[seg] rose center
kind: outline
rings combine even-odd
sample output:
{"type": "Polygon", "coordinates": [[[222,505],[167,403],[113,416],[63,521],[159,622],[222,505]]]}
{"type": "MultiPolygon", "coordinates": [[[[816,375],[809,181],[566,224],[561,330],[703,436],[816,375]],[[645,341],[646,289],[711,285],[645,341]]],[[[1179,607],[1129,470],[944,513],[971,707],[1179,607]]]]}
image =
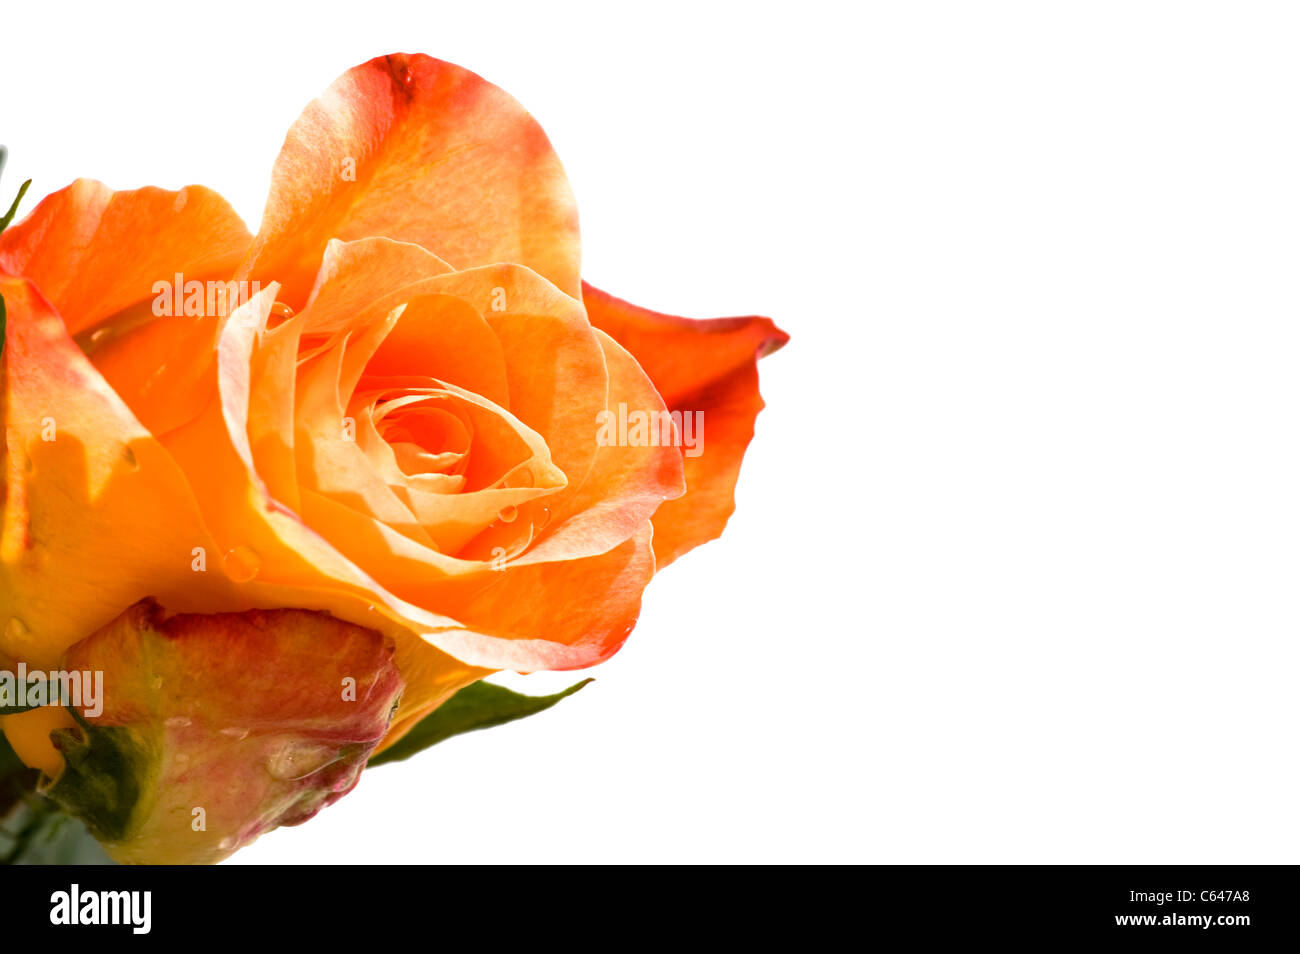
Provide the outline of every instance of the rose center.
{"type": "Polygon", "coordinates": [[[389,412],[390,401],[377,406],[375,423],[377,431],[393,450],[399,468],[409,476],[432,473],[456,474],[463,472],[473,437],[472,425],[442,405],[437,396],[430,396],[417,403],[400,405],[389,412]]]}

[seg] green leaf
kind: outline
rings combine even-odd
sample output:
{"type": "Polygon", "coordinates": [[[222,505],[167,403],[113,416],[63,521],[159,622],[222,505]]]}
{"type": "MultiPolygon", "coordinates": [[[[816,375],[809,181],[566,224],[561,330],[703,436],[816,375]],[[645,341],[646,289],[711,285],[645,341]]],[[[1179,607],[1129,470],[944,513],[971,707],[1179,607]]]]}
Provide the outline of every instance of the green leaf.
{"type": "Polygon", "coordinates": [[[23,764],[0,731],[0,865],[16,864],[20,865],[71,864],[105,865],[114,864],[82,823],[60,811],[54,803],[34,792],[39,773],[23,764]]]}
{"type": "Polygon", "coordinates": [[[115,864],[81,822],[57,809],[50,801],[34,795],[31,801],[18,806],[0,825],[0,864],[17,865],[110,865],[115,864]]]}
{"type": "Polygon", "coordinates": [[[3,732],[0,730],[0,833],[3,833],[3,823],[10,813],[16,811],[20,803],[34,795],[35,789],[39,774],[36,769],[31,769],[21,761],[8,742],[3,732]]]}
{"type": "Polygon", "coordinates": [[[23,198],[31,184],[33,180],[27,179],[20,187],[18,193],[8,211],[3,217],[0,217],[0,234],[4,231],[12,221],[23,198]]]}
{"type": "Polygon", "coordinates": [[[0,732],[0,780],[4,779],[11,774],[20,771],[25,767],[8,742],[3,732],[0,732]]]}
{"type": "Polygon", "coordinates": [[[497,726],[541,712],[582,688],[593,680],[588,678],[556,694],[545,696],[526,696],[493,684],[477,682],[462,689],[414,727],[403,738],[368,762],[369,767],[405,759],[429,747],[458,734],[497,726]]]}
{"type": "MultiPolygon", "coordinates": [[[[22,199],[31,183],[30,178],[20,186],[18,194],[7,213],[0,220],[0,234],[4,231],[12,220],[22,199]]],[[[2,172],[7,159],[8,151],[4,146],[0,145],[0,172],[2,172]]],[[[0,312],[0,317],[4,313],[0,312]]]]}

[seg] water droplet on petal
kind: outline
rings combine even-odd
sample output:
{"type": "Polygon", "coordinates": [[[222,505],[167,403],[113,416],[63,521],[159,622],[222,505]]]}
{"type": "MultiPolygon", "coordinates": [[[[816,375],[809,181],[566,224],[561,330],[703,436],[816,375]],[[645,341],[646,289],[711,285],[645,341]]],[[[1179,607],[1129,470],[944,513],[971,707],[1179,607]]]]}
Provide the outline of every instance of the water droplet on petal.
{"type": "Polygon", "coordinates": [[[497,519],[504,523],[515,523],[515,518],[519,516],[519,508],[513,505],[501,508],[501,512],[497,514],[497,519]]]}
{"type": "Polygon", "coordinates": [[[261,569],[261,560],[257,553],[248,546],[241,545],[233,548],[223,556],[223,569],[227,576],[235,582],[246,582],[254,578],[261,569]]]}
{"type": "Polygon", "coordinates": [[[236,845],[236,840],[232,835],[219,840],[217,847],[219,851],[229,851],[234,849],[236,845]]]}
{"type": "Polygon", "coordinates": [[[295,780],[309,776],[335,761],[338,755],[334,748],[325,744],[289,742],[269,758],[266,764],[267,771],[274,778],[285,781],[295,780]]]}
{"type": "Polygon", "coordinates": [[[543,505],[539,507],[536,514],[533,519],[533,525],[535,530],[539,530],[543,528],[550,522],[551,516],[551,512],[548,506],[543,505]]]}
{"type": "Polygon", "coordinates": [[[111,328],[99,328],[89,332],[82,332],[74,338],[85,354],[89,355],[96,349],[107,342],[114,335],[111,328]]]}
{"type": "Polygon", "coordinates": [[[188,717],[178,715],[168,718],[164,721],[164,725],[169,728],[182,728],[187,727],[192,724],[192,720],[188,717]]]}
{"type": "Polygon", "coordinates": [[[250,734],[248,728],[234,727],[227,727],[220,730],[220,735],[233,739],[237,741],[242,740],[250,734]]]}
{"type": "Polygon", "coordinates": [[[294,315],[294,309],[285,303],[277,301],[272,304],[266,323],[268,328],[274,328],[286,321],[294,315]]]}
{"type": "Polygon", "coordinates": [[[151,685],[152,689],[157,690],[161,689],[163,685],[163,678],[160,676],[155,676],[151,681],[151,685]]]}

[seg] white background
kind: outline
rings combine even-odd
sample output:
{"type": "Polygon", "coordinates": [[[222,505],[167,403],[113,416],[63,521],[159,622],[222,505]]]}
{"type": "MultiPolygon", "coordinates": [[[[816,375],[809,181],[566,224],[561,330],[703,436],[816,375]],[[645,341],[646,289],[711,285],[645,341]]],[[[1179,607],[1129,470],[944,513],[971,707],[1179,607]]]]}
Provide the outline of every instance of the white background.
{"type": "MultiPolygon", "coordinates": [[[[695,316],[768,313],[794,336],[761,370],[766,400],[726,537],[681,560],[653,583],[632,640],[584,692],[532,720],[452,740],[413,761],[368,772],[355,792],[304,827],[267,835],[236,862],[433,861],[1295,862],[1300,841],[1295,809],[1300,550],[1300,349],[1296,266],[1300,243],[1300,20],[1286,3],[1102,3],[644,4],[367,2],[304,4],[8,4],[1,18],[0,137],[12,150],[3,192],[34,176],[33,200],[81,175],[121,188],[199,182],[223,192],[255,228],[280,140],[300,109],[343,70],[380,53],[418,50],[465,65],[512,92],[538,117],[566,164],[582,213],[586,277],[645,306],[695,316]]],[[[569,684],[573,673],[511,679],[533,693],[569,684]]]]}

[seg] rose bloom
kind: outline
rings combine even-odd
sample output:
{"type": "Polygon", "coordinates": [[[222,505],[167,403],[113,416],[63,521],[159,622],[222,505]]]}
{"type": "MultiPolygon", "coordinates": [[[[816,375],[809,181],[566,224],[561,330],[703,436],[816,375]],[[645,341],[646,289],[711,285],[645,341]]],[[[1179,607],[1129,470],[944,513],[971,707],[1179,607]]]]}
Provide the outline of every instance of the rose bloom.
{"type": "MultiPolygon", "coordinates": [[[[720,533],[733,508],[733,487],[760,409],[755,361],[787,339],[766,317],[696,321],[659,314],[617,300],[580,280],[578,214],[561,165],[538,124],[507,94],[464,69],[420,55],[373,59],[341,76],[292,126],[278,158],[260,231],[253,237],[223,198],[203,187],[117,191],[83,179],[52,195],[0,237],[0,290],[8,314],[3,366],[5,445],[3,524],[0,528],[0,662],[53,669],[75,645],[147,596],[172,613],[200,614],[288,608],[323,611],[386,636],[405,689],[380,747],[390,745],[456,691],[494,671],[569,670],[598,664],[619,649],[636,621],[643,590],[657,569],[720,533]],[[631,411],[659,422],[703,422],[700,445],[684,454],[681,440],[628,439],[616,421],[631,411]]],[[[4,731],[21,758],[55,776],[63,767],[48,732],[71,721],[61,708],[4,717],[4,731]]],[[[228,664],[207,691],[228,711],[242,693],[228,664]]],[[[220,650],[251,670],[259,664],[244,641],[232,638],[220,650]]]]}

